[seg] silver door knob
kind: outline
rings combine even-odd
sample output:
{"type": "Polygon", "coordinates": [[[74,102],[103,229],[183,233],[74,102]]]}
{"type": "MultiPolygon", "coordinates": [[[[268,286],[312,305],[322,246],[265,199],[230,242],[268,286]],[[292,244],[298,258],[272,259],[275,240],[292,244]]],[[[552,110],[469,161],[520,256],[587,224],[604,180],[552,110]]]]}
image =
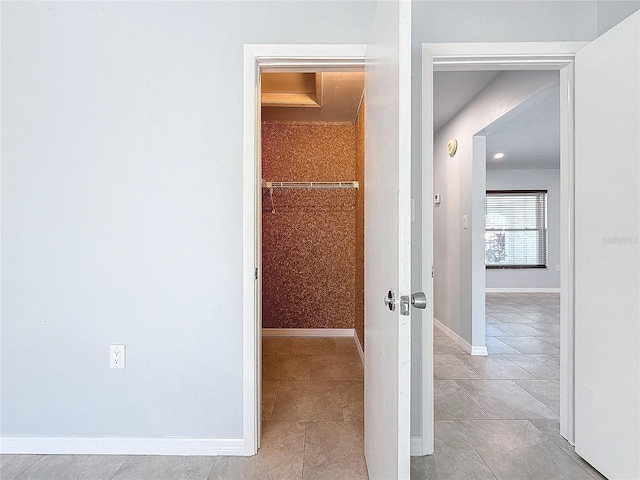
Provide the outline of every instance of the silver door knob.
{"type": "Polygon", "coordinates": [[[427,305],[427,301],[426,296],[424,292],[418,292],[411,295],[411,304],[414,308],[425,309],[427,305]]]}

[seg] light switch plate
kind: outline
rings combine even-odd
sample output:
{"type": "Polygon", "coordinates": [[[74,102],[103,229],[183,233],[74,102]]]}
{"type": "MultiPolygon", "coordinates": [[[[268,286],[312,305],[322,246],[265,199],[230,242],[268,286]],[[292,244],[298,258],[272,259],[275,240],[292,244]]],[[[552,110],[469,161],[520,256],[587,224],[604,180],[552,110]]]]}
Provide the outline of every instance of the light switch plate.
{"type": "Polygon", "coordinates": [[[463,215],[462,220],[462,228],[464,229],[468,229],[468,215],[463,215]]]}

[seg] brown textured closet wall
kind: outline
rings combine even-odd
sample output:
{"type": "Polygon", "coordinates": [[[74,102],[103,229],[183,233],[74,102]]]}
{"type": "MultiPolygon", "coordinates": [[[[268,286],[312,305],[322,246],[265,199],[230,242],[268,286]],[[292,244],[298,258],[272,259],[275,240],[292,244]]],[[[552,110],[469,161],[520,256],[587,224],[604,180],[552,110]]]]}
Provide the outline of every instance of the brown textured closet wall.
{"type": "Polygon", "coordinates": [[[364,200],[364,171],[365,149],[365,118],[364,114],[365,108],[363,101],[358,114],[356,122],[356,179],[360,182],[361,188],[358,194],[356,210],[356,258],[355,313],[355,329],[362,349],[364,350],[364,200]]]}
{"type": "MultiPolygon", "coordinates": [[[[356,306],[356,207],[359,190],[321,189],[283,189],[273,189],[273,205],[267,190],[263,188],[262,227],[262,284],[263,328],[355,328],[356,306]]],[[[262,177],[268,181],[351,181],[356,179],[356,124],[266,123],[262,124],[262,177]]]]}

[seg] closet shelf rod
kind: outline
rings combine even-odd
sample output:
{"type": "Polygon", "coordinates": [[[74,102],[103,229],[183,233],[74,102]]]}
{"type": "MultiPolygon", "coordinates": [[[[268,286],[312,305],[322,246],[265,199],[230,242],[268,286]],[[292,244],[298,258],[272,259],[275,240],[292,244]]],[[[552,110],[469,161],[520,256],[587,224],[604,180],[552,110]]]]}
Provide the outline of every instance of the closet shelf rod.
{"type": "Polygon", "coordinates": [[[359,189],[359,181],[324,182],[278,182],[262,180],[262,187],[271,189],[272,188],[323,188],[346,189],[352,188],[359,189]]]}

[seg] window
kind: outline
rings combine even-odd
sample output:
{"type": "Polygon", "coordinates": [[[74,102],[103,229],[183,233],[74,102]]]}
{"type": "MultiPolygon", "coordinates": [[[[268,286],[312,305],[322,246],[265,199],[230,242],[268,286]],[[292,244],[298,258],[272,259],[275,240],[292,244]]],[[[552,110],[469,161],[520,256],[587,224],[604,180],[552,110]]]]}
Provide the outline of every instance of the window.
{"type": "Polygon", "coordinates": [[[485,220],[485,260],[486,268],[547,268],[547,191],[542,189],[537,191],[486,191],[485,220]]]}

